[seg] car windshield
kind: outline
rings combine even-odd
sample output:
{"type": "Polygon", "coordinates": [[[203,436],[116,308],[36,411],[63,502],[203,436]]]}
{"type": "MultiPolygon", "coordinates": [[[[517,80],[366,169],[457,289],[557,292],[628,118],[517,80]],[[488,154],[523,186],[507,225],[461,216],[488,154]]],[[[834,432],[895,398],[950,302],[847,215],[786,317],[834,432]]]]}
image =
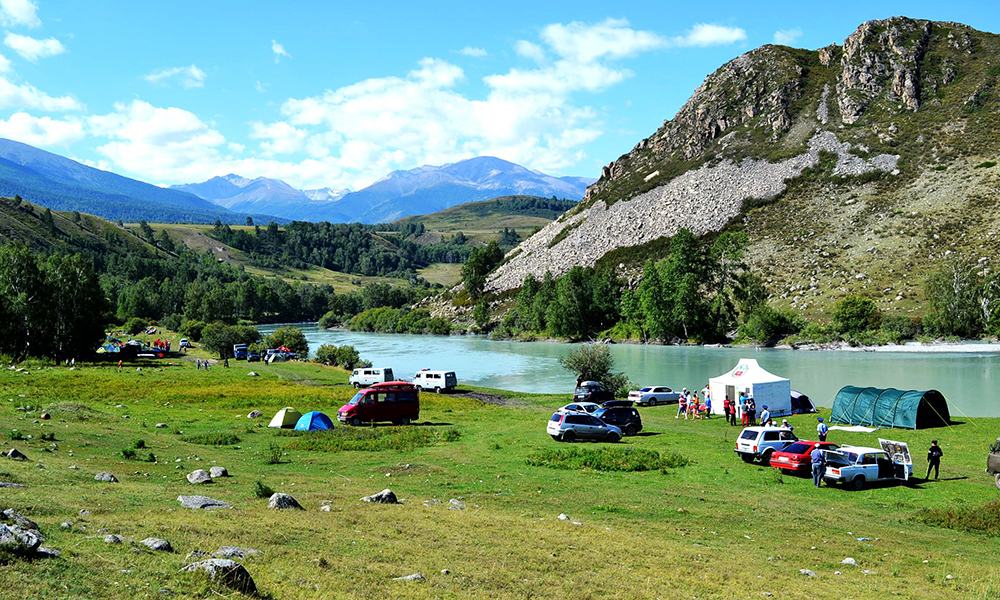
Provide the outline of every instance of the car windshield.
{"type": "Polygon", "coordinates": [[[758,434],[757,431],[747,430],[742,433],[740,437],[741,439],[750,440],[756,439],[758,434]]]}
{"type": "Polygon", "coordinates": [[[357,405],[365,393],[361,392],[357,392],[351,399],[348,403],[350,405],[357,405]]]}
{"type": "Polygon", "coordinates": [[[811,445],[802,443],[794,443],[789,446],[783,450],[783,452],[793,454],[803,454],[810,451],[811,445]]]}
{"type": "Polygon", "coordinates": [[[603,419],[603,416],[607,413],[608,409],[602,408],[600,408],[592,413],[593,415],[594,416],[598,418],[603,419]]]}

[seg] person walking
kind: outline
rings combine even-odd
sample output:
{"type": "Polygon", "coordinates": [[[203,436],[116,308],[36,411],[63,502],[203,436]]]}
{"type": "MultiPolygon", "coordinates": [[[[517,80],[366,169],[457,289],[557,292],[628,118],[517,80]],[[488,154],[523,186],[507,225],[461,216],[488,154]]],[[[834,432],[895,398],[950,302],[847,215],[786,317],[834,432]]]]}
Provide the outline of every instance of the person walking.
{"type": "Polygon", "coordinates": [[[813,480],[815,487],[820,487],[825,469],[825,456],[822,450],[817,446],[810,454],[812,470],[813,480]]]}
{"type": "Polygon", "coordinates": [[[677,414],[674,419],[678,418],[683,413],[687,420],[687,391],[684,387],[679,397],[677,414]]]}
{"type": "Polygon", "coordinates": [[[121,360],[119,360],[118,367],[118,371],[119,373],[122,372],[123,365],[123,361],[121,360]]]}
{"type": "Polygon", "coordinates": [[[819,441],[824,442],[826,441],[827,436],[829,429],[827,425],[822,417],[818,417],[817,433],[819,441]]]}
{"type": "Polygon", "coordinates": [[[939,475],[939,470],[940,460],[943,455],[943,451],[938,445],[937,440],[932,440],[931,446],[928,451],[927,459],[928,465],[927,473],[924,480],[929,480],[929,475],[933,467],[935,474],[935,480],[937,480],[939,475]]]}

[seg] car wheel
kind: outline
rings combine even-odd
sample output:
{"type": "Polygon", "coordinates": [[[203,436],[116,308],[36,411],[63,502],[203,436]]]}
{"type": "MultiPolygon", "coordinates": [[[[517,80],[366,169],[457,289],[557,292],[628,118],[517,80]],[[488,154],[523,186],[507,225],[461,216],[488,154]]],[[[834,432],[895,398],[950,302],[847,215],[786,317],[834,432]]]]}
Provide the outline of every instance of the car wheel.
{"type": "Polygon", "coordinates": [[[440,387],[439,386],[435,386],[434,391],[435,393],[440,394],[442,391],[440,387]]]}
{"type": "Polygon", "coordinates": [[[616,443],[620,441],[620,438],[617,433],[613,432],[610,432],[606,438],[606,442],[611,443],[616,443]]]}
{"type": "Polygon", "coordinates": [[[418,386],[415,386],[416,390],[418,393],[423,391],[423,389],[420,385],[416,385],[418,386]]]}
{"type": "Polygon", "coordinates": [[[355,382],[353,385],[355,389],[360,389],[361,385],[359,382],[355,382]]]}
{"type": "Polygon", "coordinates": [[[353,426],[360,426],[362,423],[362,419],[361,421],[360,417],[355,416],[350,420],[350,424],[353,426]]]}
{"type": "Polygon", "coordinates": [[[576,436],[575,432],[571,431],[565,431],[562,436],[562,440],[567,443],[572,443],[576,440],[576,436]]]}
{"type": "Polygon", "coordinates": [[[637,428],[634,424],[629,424],[625,429],[624,433],[628,436],[633,436],[637,434],[638,433],[637,428]]]}
{"type": "Polygon", "coordinates": [[[648,401],[648,405],[652,407],[657,405],[657,400],[654,398],[652,398],[648,401]]]}
{"type": "Polygon", "coordinates": [[[855,491],[860,491],[864,489],[866,484],[865,478],[859,475],[852,480],[851,485],[851,489],[855,491]]]}
{"type": "Polygon", "coordinates": [[[740,456],[745,463],[752,463],[754,460],[754,455],[750,454],[741,453],[740,456]]]}
{"type": "Polygon", "coordinates": [[[409,416],[405,415],[402,415],[398,420],[398,424],[404,426],[408,426],[411,422],[411,420],[409,416]]]}
{"type": "Polygon", "coordinates": [[[770,450],[765,451],[761,458],[761,462],[765,465],[769,465],[770,463],[770,459],[773,452],[773,450],[768,449],[770,450]]]}
{"type": "Polygon", "coordinates": [[[552,439],[558,442],[562,440],[556,435],[551,435],[552,439]]]}
{"type": "Polygon", "coordinates": [[[997,488],[1000,489],[1000,473],[997,473],[995,476],[995,483],[997,488]]]}

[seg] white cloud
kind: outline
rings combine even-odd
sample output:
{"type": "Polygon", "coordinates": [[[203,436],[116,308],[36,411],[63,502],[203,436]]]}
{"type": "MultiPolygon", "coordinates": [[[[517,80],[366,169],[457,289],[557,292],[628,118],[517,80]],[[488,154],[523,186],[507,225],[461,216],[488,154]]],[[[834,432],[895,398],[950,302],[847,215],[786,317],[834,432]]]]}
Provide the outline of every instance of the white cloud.
{"type": "Polygon", "coordinates": [[[255,88],[258,93],[266,93],[266,90],[267,84],[262,83],[259,79],[256,82],[255,88]]]}
{"type": "Polygon", "coordinates": [[[696,25],[684,35],[672,38],[672,44],[681,47],[705,47],[719,45],[726,45],[747,39],[745,30],[737,27],[729,27],[713,24],[700,23],[696,25]]]}
{"type": "Polygon", "coordinates": [[[203,87],[206,77],[206,73],[193,64],[187,67],[176,67],[159,70],[144,76],[145,81],[155,84],[167,84],[171,79],[176,79],[186,88],[190,88],[203,87]]]}
{"type": "Polygon", "coordinates": [[[484,57],[488,54],[486,50],[482,48],[477,47],[473,47],[467,46],[458,51],[462,55],[473,57],[484,57]]]}
{"type": "Polygon", "coordinates": [[[268,125],[258,122],[252,122],[249,137],[253,139],[261,139],[266,140],[260,144],[263,151],[266,155],[283,154],[290,154],[300,152],[304,147],[308,133],[283,122],[279,122],[268,125]]]}
{"type": "Polygon", "coordinates": [[[792,28],[794,29],[779,30],[774,33],[773,42],[780,45],[790,45],[803,35],[803,30],[800,28],[792,28]]]}
{"type": "Polygon", "coordinates": [[[35,146],[44,147],[50,147],[57,146],[66,147],[84,138],[85,134],[83,123],[77,119],[58,120],[47,117],[38,118],[23,112],[16,112],[6,120],[0,120],[0,136],[35,146]]]}
{"type": "Polygon", "coordinates": [[[11,61],[4,56],[0,54],[0,73],[9,73],[12,69],[12,65],[11,61]]]}
{"type": "Polygon", "coordinates": [[[524,40],[518,40],[514,45],[515,52],[520,56],[533,60],[536,62],[541,63],[545,61],[546,57],[544,50],[537,44],[524,40]]]}
{"type": "Polygon", "coordinates": [[[6,27],[25,26],[31,28],[35,28],[40,26],[41,22],[37,15],[37,4],[28,0],[0,0],[0,24],[6,27]]]}
{"type": "Polygon", "coordinates": [[[541,37],[557,54],[567,60],[577,63],[590,63],[602,58],[619,59],[634,56],[639,53],[664,47],[670,44],[667,40],[654,32],[633,30],[626,19],[609,19],[595,25],[573,22],[567,25],[561,24],[551,24],[542,29],[541,37]]]}
{"type": "Polygon", "coordinates": [[[50,57],[65,52],[65,48],[56,38],[49,38],[42,40],[37,39],[27,36],[11,33],[7,33],[4,39],[4,43],[30,62],[35,62],[40,58],[50,57]]]}
{"type": "Polygon", "coordinates": [[[282,44],[272,39],[271,46],[273,52],[275,56],[275,61],[276,63],[280,62],[280,58],[283,56],[291,59],[291,55],[287,52],[282,44]]]}
{"type": "Polygon", "coordinates": [[[27,84],[19,84],[11,82],[5,78],[0,77],[0,109],[10,108],[43,110],[49,112],[80,110],[84,107],[74,98],[70,96],[52,97],[32,86],[27,84]]]}

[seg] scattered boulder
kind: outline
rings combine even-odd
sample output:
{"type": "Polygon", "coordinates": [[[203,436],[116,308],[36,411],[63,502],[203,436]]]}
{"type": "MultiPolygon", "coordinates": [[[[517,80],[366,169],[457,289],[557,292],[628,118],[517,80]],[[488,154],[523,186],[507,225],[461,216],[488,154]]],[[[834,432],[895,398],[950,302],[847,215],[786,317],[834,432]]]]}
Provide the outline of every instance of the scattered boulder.
{"type": "Polygon", "coordinates": [[[1,455],[13,460],[22,461],[27,460],[26,454],[25,455],[15,448],[10,449],[2,452],[0,452],[0,456],[1,455]]]}
{"type": "Polygon", "coordinates": [[[415,573],[410,575],[394,578],[393,577],[393,581],[425,581],[425,577],[419,573],[415,573]]]}
{"type": "Polygon", "coordinates": [[[569,520],[569,518],[566,514],[562,513],[561,513],[556,517],[560,520],[569,520]]]}
{"type": "Polygon", "coordinates": [[[157,423],[155,426],[155,428],[166,428],[168,424],[164,423],[157,423]]]}
{"type": "Polygon", "coordinates": [[[463,510],[466,508],[466,504],[456,499],[452,498],[449,502],[449,509],[459,510],[463,510]]]}
{"type": "Polygon", "coordinates": [[[116,544],[129,543],[133,542],[129,538],[122,536],[114,534],[110,534],[103,537],[105,544],[116,544]]]}
{"type": "Polygon", "coordinates": [[[250,377],[256,377],[260,375],[256,372],[252,371],[247,374],[250,377]]]}
{"type": "Polygon", "coordinates": [[[854,558],[848,557],[841,561],[841,564],[845,564],[850,565],[857,566],[857,562],[854,558]]]}
{"type": "Polygon", "coordinates": [[[186,477],[189,482],[193,484],[197,484],[212,483],[212,477],[209,472],[202,469],[198,469],[188,474],[186,477]]]}
{"type": "Polygon", "coordinates": [[[229,508],[231,506],[226,502],[199,495],[189,495],[191,496],[179,495],[178,500],[182,506],[186,508],[199,509],[229,508]]]}
{"type": "Polygon", "coordinates": [[[329,505],[322,505],[319,510],[325,512],[330,512],[331,510],[331,506],[329,505]]]}
{"type": "Polygon", "coordinates": [[[25,485],[9,482],[0,482],[0,488],[27,488],[27,486],[25,485]]]}
{"type": "Polygon", "coordinates": [[[230,477],[228,471],[225,467],[217,466],[211,466],[209,473],[211,478],[219,478],[230,477]]]}
{"type": "Polygon", "coordinates": [[[799,572],[804,575],[808,577],[817,577],[816,573],[808,569],[800,569],[799,572]]]}
{"type": "Polygon", "coordinates": [[[115,483],[119,481],[114,475],[106,472],[102,472],[95,475],[94,479],[97,481],[115,483]]]}
{"type": "Polygon", "coordinates": [[[60,525],[60,529],[67,531],[71,531],[73,529],[73,525],[69,522],[62,522],[60,525]]]}
{"type": "Polygon", "coordinates": [[[221,546],[212,556],[216,558],[233,559],[244,559],[248,557],[260,554],[261,552],[255,549],[232,546],[221,546]]]}
{"type": "Polygon", "coordinates": [[[61,555],[61,551],[51,547],[45,546],[41,546],[36,549],[35,553],[35,557],[40,558],[59,558],[61,555]]]}
{"type": "Polygon", "coordinates": [[[257,595],[256,585],[248,571],[241,565],[234,561],[226,559],[208,559],[190,564],[182,568],[181,572],[205,572],[211,580],[232,589],[248,595],[257,595]]]}
{"type": "Polygon", "coordinates": [[[247,414],[247,418],[251,419],[255,419],[259,418],[263,416],[262,412],[258,410],[254,410],[247,414]]]}
{"type": "Polygon", "coordinates": [[[398,503],[396,495],[391,490],[387,488],[376,494],[369,496],[363,497],[359,500],[366,502],[383,503],[393,504],[398,503]]]}
{"type": "Polygon", "coordinates": [[[27,529],[38,530],[39,526],[33,521],[16,512],[12,507],[0,512],[0,521],[12,524],[27,529]]]}
{"type": "Polygon", "coordinates": [[[144,545],[154,551],[173,552],[173,548],[169,541],[158,538],[151,537],[141,540],[139,543],[144,545]]]}
{"type": "Polygon", "coordinates": [[[199,550],[195,550],[186,555],[186,560],[191,560],[211,556],[211,554],[205,551],[199,550]]]}
{"type": "Polygon", "coordinates": [[[282,493],[274,493],[269,500],[268,508],[281,510],[286,509],[295,509],[304,510],[297,500],[292,497],[291,495],[282,493]]]}
{"type": "Polygon", "coordinates": [[[40,532],[34,529],[26,528],[16,525],[9,525],[5,523],[0,523],[0,547],[17,554],[26,555],[34,554],[41,543],[45,539],[40,532]]]}

